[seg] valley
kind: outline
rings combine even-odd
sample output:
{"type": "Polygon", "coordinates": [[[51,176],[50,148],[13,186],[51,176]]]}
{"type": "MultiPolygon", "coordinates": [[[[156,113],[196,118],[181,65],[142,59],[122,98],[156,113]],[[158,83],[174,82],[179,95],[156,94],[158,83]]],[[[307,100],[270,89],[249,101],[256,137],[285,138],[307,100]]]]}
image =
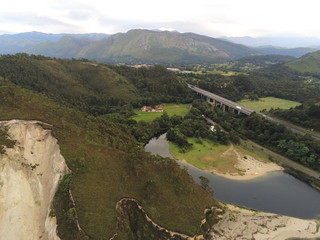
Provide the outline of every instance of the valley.
{"type": "MultiPolygon", "coordinates": [[[[284,165],[285,170],[309,184],[309,185],[283,172],[283,168],[273,163],[276,159],[269,156],[280,156],[309,169],[318,174],[320,170],[320,142],[307,134],[296,134],[289,129],[251,111],[247,114],[212,106],[189,87],[202,89],[244,105],[248,104],[256,110],[292,123],[317,130],[319,121],[318,106],[320,101],[318,83],[320,77],[316,71],[306,72],[291,64],[309,64],[309,54],[299,59],[281,56],[261,56],[251,48],[200,35],[189,33],[161,32],[145,30],[134,30],[109,36],[91,35],[85,40],[72,35],[34,45],[39,51],[0,56],[0,121],[8,121],[13,119],[42,121],[41,126],[49,131],[57,140],[62,154],[70,171],[65,177],[60,176],[60,183],[49,211],[51,216],[57,220],[57,231],[60,239],[172,239],[215,239],[213,233],[219,226],[220,217],[227,219],[231,216],[222,201],[259,210],[301,218],[318,218],[320,211],[318,204],[320,181],[284,165]],[[142,107],[153,109],[160,112],[141,112],[142,107]],[[147,64],[138,69],[131,66],[138,63],[147,64]],[[213,128],[204,118],[212,119],[215,123],[213,128]],[[260,149],[270,149],[274,155],[265,153],[260,149]],[[151,148],[161,149],[160,157],[151,148]],[[170,71],[170,68],[179,68],[186,71],[170,71]],[[212,220],[206,214],[212,210],[212,220]],[[222,209],[219,214],[211,209],[222,209]]],[[[4,166],[6,157],[13,147],[15,142],[5,126],[0,132],[0,163],[4,166]]],[[[300,235],[295,231],[290,237],[316,237],[318,233],[314,230],[311,235],[300,235]]],[[[289,219],[280,217],[280,224],[287,224],[289,219]]]]}

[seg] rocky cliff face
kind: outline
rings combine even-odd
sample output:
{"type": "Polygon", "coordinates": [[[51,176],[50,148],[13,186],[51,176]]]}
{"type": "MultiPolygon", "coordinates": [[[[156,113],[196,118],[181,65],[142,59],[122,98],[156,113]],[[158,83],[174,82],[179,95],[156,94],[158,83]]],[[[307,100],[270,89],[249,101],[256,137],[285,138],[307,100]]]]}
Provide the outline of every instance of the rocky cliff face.
{"type": "Polygon", "coordinates": [[[15,142],[14,148],[5,148],[0,155],[0,240],[38,239],[47,240],[56,240],[61,239],[57,236],[56,229],[56,219],[49,216],[52,200],[57,189],[59,181],[68,171],[67,166],[58,146],[57,141],[51,134],[49,130],[45,130],[41,127],[40,122],[34,121],[27,121],[11,120],[13,121],[0,122],[0,128],[5,128],[8,132],[9,137],[15,142]]]}

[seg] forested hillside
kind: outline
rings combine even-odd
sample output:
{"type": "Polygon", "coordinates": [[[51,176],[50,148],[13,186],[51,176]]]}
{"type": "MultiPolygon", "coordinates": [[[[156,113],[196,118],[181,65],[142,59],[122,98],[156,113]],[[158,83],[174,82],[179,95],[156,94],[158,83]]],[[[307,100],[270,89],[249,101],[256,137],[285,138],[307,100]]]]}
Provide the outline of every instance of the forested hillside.
{"type": "Polygon", "coordinates": [[[163,102],[191,102],[188,96],[190,93],[184,82],[182,81],[173,73],[160,66],[148,68],[135,69],[128,67],[118,67],[101,64],[84,60],[63,60],[24,54],[18,54],[16,55],[4,55],[0,57],[0,76],[8,79],[20,86],[39,92],[43,93],[61,103],[95,115],[99,115],[115,111],[119,111],[118,108],[129,103],[134,106],[159,104],[163,102]]]}
{"type": "MultiPolygon", "coordinates": [[[[185,170],[179,168],[174,161],[150,155],[138,147],[127,126],[101,119],[57,103],[42,94],[20,87],[8,80],[0,78],[0,120],[17,119],[36,119],[51,124],[53,133],[57,138],[63,155],[73,175],[68,175],[62,182],[54,204],[55,210],[52,214],[58,216],[59,235],[63,239],[109,239],[117,233],[114,239],[128,239],[136,233],[123,232],[121,228],[117,227],[122,220],[116,213],[116,204],[123,196],[135,198],[140,202],[150,216],[158,223],[168,228],[192,235],[201,232],[199,226],[205,207],[217,204],[209,194],[192,180],[185,170]],[[75,227],[75,210],[84,233],[77,231],[75,227]],[[76,209],[69,202],[68,191],[70,187],[76,204],[76,209]]],[[[18,79],[17,83],[23,84],[23,76],[29,72],[21,71],[19,75],[15,75],[18,79]]],[[[45,80],[47,75],[43,74],[40,79],[45,80]]],[[[135,225],[140,229],[146,226],[135,225]]],[[[49,60],[45,58],[44,63],[49,60]]],[[[130,222],[134,225],[138,223],[130,222]]]]}

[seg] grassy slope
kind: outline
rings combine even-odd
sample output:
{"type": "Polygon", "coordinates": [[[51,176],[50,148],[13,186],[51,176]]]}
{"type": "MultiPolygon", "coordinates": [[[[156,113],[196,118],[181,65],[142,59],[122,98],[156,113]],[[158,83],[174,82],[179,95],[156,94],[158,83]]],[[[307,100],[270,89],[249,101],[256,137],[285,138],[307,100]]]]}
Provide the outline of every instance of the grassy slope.
{"type": "Polygon", "coordinates": [[[266,98],[261,98],[261,99],[257,101],[244,100],[237,102],[240,104],[244,106],[252,109],[256,111],[260,111],[264,109],[269,110],[272,108],[288,109],[294,107],[298,106],[301,104],[298,102],[292,101],[278,98],[272,97],[264,97],[266,98]]]}
{"type": "MultiPolygon", "coordinates": [[[[170,117],[174,115],[183,116],[184,116],[189,112],[190,108],[191,107],[187,104],[164,104],[163,106],[164,110],[170,117]]],[[[139,109],[137,109],[134,111],[136,115],[131,118],[137,121],[143,120],[147,122],[151,122],[152,121],[156,118],[161,116],[164,113],[158,112],[143,112],[139,109]]]]}
{"type": "MultiPolygon", "coordinates": [[[[184,171],[176,167],[174,162],[167,160],[158,160],[143,152],[139,153],[135,150],[135,143],[123,126],[94,118],[72,109],[60,106],[43,96],[16,86],[0,78],[0,120],[16,119],[37,119],[54,125],[53,133],[58,139],[63,154],[69,167],[73,170],[73,179],[71,187],[76,202],[80,223],[84,230],[94,239],[109,239],[116,231],[116,218],[115,205],[118,200],[124,196],[137,198],[146,210],[159,224],[169,228],[191,234],[199,232],[199,223],[205,207],[216,203],[204,190],[194,183],[190,176],[184,171]],[[153,189],[146,193],[146,183],[151,180],[155,182],[153,189]]],[[[70,231],[67,226],[59,225],[59,233],[66,239],[80,239],[70,231]]],[[[63,218],[65,213],[58,214],[59,219],[63,218]]],[[[118,239],[126,239],[123,235],[119,234],[118,239]]]]}
{"type": "Polygon", "coordinates": [[[320,51],[316,51],[318,52],[311,53],[304,56],[294,61],[287,63],[286,65],[292,69],[301,72],[320,73],[320,51]]]}

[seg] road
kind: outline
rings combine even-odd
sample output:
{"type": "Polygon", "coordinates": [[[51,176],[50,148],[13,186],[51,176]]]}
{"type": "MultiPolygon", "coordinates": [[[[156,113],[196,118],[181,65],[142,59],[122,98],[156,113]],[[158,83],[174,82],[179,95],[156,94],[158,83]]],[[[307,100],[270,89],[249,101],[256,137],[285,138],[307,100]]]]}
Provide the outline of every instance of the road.
{"type": "MultiPolygon", "coordinates": [[[[286,166],[290,167],[306,174],[309,176],[320,179],[320,173],[312,170],[293,161],[284,158],[266,151],[262,148],[260,148],[245,141],[246,140],[241,140],[241,143],[250,146],[259,151],[268,155],[282,164],[286,166]]],[[[303,129],[299,128],[280,120],[258,112],[260,114],[265,118],[271,121],[284,126],[292,131],[296,133],[303,134],[303,135],[307,134],[311,135],[315,139],[320,141],[320,136],[309,132],[303,129]]],[[[240,105],[236,103],[229,100],[221,97],[217,95],[196,87],[192,85],[188,84],[189,88],[205,96],[209,97],[229,106],[235,108],[240,105]]],[[[216,125],[216,122],[202,115],[206,121],[212,125],[216,125]]],[[[248,115],[255,111],[248,109],[248,115]]],[[[241,110],[247,110],[247,109],[241,106],[241,110]]]]}
{"type": "MultiPolygon", "coordinates": [[[[272,154],[269,149],[269,151],[265,151],[264,148],[259,147],[256,145],[250,143],[245,140],[241,139],[241,144],[251,147],[264,154],[265,154],[274,159],[285,166],[290,167],[301,172],[302,172],[307,175],[315,178],[320,179],[320,173],[319,173],[297,163],[291,160],[289,160],[285,158],[275,154],[272,154]]],[[[204,115],[202,116],[209,124],[214,125],[218,124],[212,120],[211,119],[206,117],[204,115]]],[[[270,121],[275,120],[277,119],[273,119],[270,121]]],[[[266,117],[270,118],[271,117],[265,116],[266,117]]]]}
{"type": "Polygon", "coordinates": [[[228,99],[224,98],[220,96],[192,85],[188,84],[188,87],[192,90],[200,94],[216,101],[222,104],[238,111],[247,115],[249,115],[253,113],[255,111],[251,109],[239,104],[228,99]]]}
{"type": "Polygon", "coordinates": [[[258,114],[260,114],[267,119],[274,122],[284,126],[296,133],[302,134],[303,135],[308,134],[312,136],[315,139],[320,141],[320,136],[315,134],[311,133],[310,132],[303,129],[287,123],[281,120],[271,117],[267,115],[265,115],[261,113],[258,114]]]}
{"type": "Polygon", "coordinates": [[[320,173],[319,173],[297,163],[291,160],[286,159],[275,154],[273,154],[264,150],[264,149],[250,143],[244,140],[241,140],[241,143],[248,146],[253,148],[262,153],[266,154],[277,161],[285,166],[290,167],[294,169],[304,173],[309,176],[319,179],[320,179],[320,173]]]}
{"type": "MultiPolygon", "coordinates": [[[[190,84],[188,84],[188,87],[192,90],[202,95],[210,98],[225,105],[237,110],[247,115],[249,115],[255,111],[251,109],[238,104],[238,103],[232,101],[210,92],[197,87],[190,84]]],[[[296,133],[303,134],[308,134],[312,136],[315,139],[320,141],[320,136],[312,133],[303,129],[287,123],[283,121],[258,112],[257,113],[261,115],[267,119],[274,122],[284,126],[296,133]]]]}

